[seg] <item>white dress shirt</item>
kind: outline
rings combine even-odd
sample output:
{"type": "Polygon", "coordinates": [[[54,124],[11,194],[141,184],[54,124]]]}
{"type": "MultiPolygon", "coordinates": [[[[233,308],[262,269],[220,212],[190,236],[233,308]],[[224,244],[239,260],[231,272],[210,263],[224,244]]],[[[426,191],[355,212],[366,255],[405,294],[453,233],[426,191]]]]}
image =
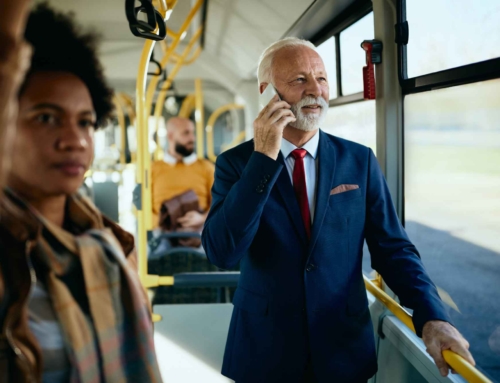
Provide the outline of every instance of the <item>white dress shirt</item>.
{"type": "MultiPolygon", "coordinates": [[[[304,145],[301,147],[308,152],[304,158],[304,163],[306,182],[307,193],[311,218],[311,222],[314,222],[315,207],[317,183],[317,163],[316,159],[318,150],[319,140],[319,129],[314,136],[304,145]]],[[[293,144],[283,138],[282,140],[281,149],[292,184],[293,184],[293,171],[295,163],[295,158],[291,155],[292,151],[298,148],[293,144]]]]}

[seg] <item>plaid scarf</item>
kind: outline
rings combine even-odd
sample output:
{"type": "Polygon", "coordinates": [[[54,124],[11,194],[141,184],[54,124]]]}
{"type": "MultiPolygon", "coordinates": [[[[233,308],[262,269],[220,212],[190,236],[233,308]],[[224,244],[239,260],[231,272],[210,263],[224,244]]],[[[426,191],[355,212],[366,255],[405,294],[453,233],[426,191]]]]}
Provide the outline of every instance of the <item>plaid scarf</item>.
{"type": "Polygon", "coordinates": [[[100,214],[81,198],[74,196],[68,198],[67,215],[69,223],[65,226],[72,226],[71,233],[50,223],[36,213],[44,228],[37,251],[37,261],[45,268],[44,279],[58,319],[62,327],[65,340],[70,352],[70,358],[73,369],[71,383],[132,382],[156,383],[162,381],[159,370],[154,349],[151,316],[145,296],[137,274],[130,267],[119,243],[109,228],[104,227],[100,214]],[[83,284],[77,284],[78,289],[71,289],[71,283],[78,279],[79,275],[83,284]]]}

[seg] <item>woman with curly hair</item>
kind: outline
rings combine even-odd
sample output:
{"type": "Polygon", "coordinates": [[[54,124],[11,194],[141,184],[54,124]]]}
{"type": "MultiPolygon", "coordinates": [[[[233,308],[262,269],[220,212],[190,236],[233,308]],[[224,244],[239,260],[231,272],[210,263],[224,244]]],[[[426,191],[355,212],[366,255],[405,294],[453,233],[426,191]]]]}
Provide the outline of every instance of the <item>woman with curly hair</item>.
{"type": "Polygon", "coordinates": [[[19,109],[10,157],[12,166],[7,175],[5,194],[1,201],[0,228],[0,382],[160,382],[161,378],[154,349],[151,317],[148,300],[137,274],[133,237],[101,214],[91,203],[79,196],[77,192],[92,161],[94,130],[105,124],[112,111],[112,92],[106,84],[101,66],[96,57],[95,35],[81,32],[75,25],[71,16],[55,12],[47,4],[40,4],[30,13],[24,37],[34,50],[30,69],[19,91],[19,109]]]}

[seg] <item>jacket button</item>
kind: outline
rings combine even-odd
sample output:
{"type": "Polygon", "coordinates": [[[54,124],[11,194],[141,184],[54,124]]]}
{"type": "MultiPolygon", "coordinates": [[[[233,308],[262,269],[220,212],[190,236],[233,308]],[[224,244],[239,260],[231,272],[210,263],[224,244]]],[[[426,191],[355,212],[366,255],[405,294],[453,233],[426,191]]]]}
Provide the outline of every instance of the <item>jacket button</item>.
{"type": "Polygon", "coordinates": [[[306,268],[306,271],[310,272],[311,271],[315,269],[317,267],[313,264],[309,264],[306,268]]]}

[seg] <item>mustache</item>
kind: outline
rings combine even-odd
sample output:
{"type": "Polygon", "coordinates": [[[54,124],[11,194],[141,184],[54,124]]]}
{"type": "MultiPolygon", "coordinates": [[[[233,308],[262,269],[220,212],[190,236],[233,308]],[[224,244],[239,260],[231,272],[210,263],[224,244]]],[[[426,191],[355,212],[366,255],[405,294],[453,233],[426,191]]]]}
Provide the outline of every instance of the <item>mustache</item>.
{"type": "Polygon", "coordinates": [[[318,105],[324,110],[328,108],[329,106],[328,102],[322,97],[319,97],[315,98],[311,96],[307,96],[305,97],[295,104],[291,106],[294,113],[294,115],[297,110],[299,110],[303,107],[310,105],[318,105]]]}

